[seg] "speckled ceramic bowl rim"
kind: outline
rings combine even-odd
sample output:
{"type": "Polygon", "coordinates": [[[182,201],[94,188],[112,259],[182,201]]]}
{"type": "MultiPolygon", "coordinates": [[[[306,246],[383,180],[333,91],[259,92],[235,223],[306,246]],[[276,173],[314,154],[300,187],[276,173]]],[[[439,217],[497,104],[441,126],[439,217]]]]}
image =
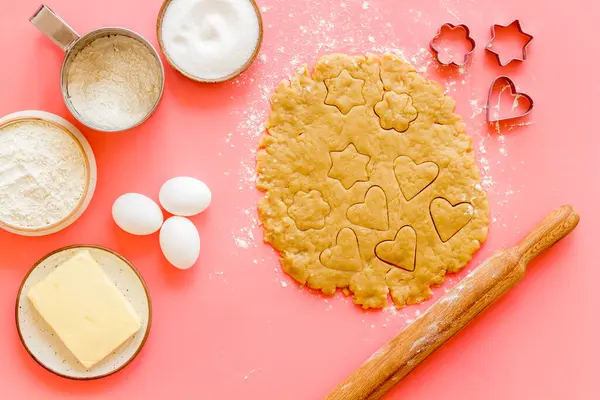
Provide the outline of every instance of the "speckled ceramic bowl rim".
{"type": "Polygon", "coordinates": [[[29,355],[41,366],[48,371],[58,376],[72,380],[94,380],[103,378],[114,374],[120,371],[126,367],[138,356],[145,344],[148,338],[152,322],[152,304],[148,288],[142,276],[135,266],[128,260],[115,251],[99,245],[72,245],[60,248],[49,253],[36,262],[24,277],[17,293],[15,308],[15,318],[18,335],[23,346],[29,355]],[[80,248],[89,248],[101,250],[112,254],[127,264],[137,276],[144,289],[148,305],[148,318],[147,325],[143,338],[138,347],[131,357],[123,364],[111,372],[96,376],[86,377],[75,377],[60,373],[54,370],[49,366],[41,362],[32,352],[29,348],[22,334],[19,319],[19,308],[20,300],[24,286],[32,272],[43,262],[50,257],[58,253],[69,250],[77,249],[80,248]]]}
{"type": "Polygon", "coordinates": [[[37,121],[49,124],[59,129],[70,136],[77,145],[84,157],[86,170],[86,180],[85,187],[77,204],[69,213],[53,224],[45,226],[30,228],[12,225],[0,219],[0,227],[6,227],[16,231],[27,233],[40,233],[52,230],[63,224],[66,221],[72,218],[80,209],[85,202],[90,190],[91,176],[91,164],[87,152],[77,137],[65,127],[56,122],[46,119],[38,117],[30,117],[24,116],[10,119],[1,123],[0,124],[0,135],[2,130],[8,126],[21,122],[30,121],[37,121]]]}
{"type": "Polygon", "coordinates": [[[249,0],[255,11],[257,16],[259,27],[259,35],[254,52],[244,65],[242,65],[239,69],[228,75],[221,78],[213,79],[207,79],[198,77],[190,74],[180,68],[170,57],[165,48],[162,38],[162,25],[165,12],[172,0],[164,0],[157,17],[156,31],[159,47],[169,65],[184,76],[192,80],[203,83],[220,83],[229,80],[238,76],[248,69],[255,60],[259,53],[263,39],[263,26],[262,15],[259,7],[255,0],[249,0]]]}

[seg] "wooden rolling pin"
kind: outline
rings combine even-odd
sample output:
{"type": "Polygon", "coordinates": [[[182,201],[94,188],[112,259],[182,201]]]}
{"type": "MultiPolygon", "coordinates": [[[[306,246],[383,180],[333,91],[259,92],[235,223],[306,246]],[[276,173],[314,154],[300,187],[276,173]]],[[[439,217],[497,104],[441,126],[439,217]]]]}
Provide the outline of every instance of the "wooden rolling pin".
{"type": "Polygon", "coordinates": [[[379,350],[327,396],[325,400],[372,400],[379,399],[420,363],[458,332],[514,285],[523,278],[528,263],[573,230],[579,222],[579,216],[571,206],[563,206],[553,211],[517,246],[497,253],[484,262],[466,277],[454,288],[429,308],[425,313],[379,350]]]}

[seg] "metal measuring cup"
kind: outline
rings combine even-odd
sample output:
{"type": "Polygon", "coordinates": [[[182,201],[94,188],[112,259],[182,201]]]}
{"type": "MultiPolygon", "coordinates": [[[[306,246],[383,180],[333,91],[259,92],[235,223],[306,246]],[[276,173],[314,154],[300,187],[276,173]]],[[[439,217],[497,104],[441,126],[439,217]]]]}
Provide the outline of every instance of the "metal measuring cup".
{"type": "Polygon", "coordinates": [[[108,132],[118,132],[127,130],[136,127],[148,119],[156,109],[162,97],[164,89],[164,69],[158,53],[151,43],[139,34],[129,29],[118,27],[105,27],[94,30],[80,37],[67,23],[48,7],[42,4],[30,19],[30,22],[49,38],[66,53],[61,69],[60,82],[62,96],[65,104],[74,117],[80,122],[88,127],[99,131],[108,132]],[[159,94],[154,105],[148,112],[145,117],[136,123],[127,127],[116,129],[107,129],[91,125],[88,121],[84,120],[74,107],[73,107],[68,89],[68,78],[67,78],[69,67],[75,56],[87,45],[96,39],[110,35],[122,35],[135,39],[144,45],[150,50],[154,57],[160,70],[160,81],[159,94]]]}

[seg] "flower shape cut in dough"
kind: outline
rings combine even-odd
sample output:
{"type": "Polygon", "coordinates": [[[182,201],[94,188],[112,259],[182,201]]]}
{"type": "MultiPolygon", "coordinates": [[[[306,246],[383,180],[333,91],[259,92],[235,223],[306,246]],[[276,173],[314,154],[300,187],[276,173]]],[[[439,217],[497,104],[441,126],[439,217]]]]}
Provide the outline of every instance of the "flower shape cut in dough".
{"type": "Polygon", "coordinates": [[[386,130],[393,129],[399,132],[405,132],[409,127],[410,123],[417,119],[418,114],[417,110],[413,105],[412,97],[407,94],[402,93],[400,94],[393,92],[386,92],[384,95],[383,100],[375,105],[375,111],[380,119],[381,127],[386,130]]]}
{"type": "Polygon", "coordinates": [[[295,194],[293,203],[288,210],[290,217],[294,220],[296,225],[299,229],[304,231],[310,229],[322,229],[325,225],[325,218],[330,212],[330,207],[328,203],[324,201],[321,193],[315,190],[308,192],[300,191],[295,194]]]}

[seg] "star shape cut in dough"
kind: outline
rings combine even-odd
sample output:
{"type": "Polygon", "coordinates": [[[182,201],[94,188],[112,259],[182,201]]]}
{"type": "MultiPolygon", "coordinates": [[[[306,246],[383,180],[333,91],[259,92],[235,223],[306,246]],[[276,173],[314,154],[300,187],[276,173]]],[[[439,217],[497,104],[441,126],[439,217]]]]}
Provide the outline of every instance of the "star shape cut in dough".
{"type": "Polygon", "coordinates": [[[333,78],[325,79],[325,83],[327,90],[327,95],[324,104],[336,106],[343,114],[348,114],[353,107],[365,104],[365,100],[362,94],[362,90],[365,84],[364,80],[354,78],[347,70],[343,70],[337,77],[333,78]]]}
{"type": "Polygon", "coordinates": [[[332,162],[332,166],[328,173],[329,177],[339,180],[346,190],[351,187],[358,181],[365,182],[369,180],[369,177],[366,168],[370,160],[370,156],[358,152],[355,146],[351,142],[344,150],[331,152],[330,155],[332,162]]]}

